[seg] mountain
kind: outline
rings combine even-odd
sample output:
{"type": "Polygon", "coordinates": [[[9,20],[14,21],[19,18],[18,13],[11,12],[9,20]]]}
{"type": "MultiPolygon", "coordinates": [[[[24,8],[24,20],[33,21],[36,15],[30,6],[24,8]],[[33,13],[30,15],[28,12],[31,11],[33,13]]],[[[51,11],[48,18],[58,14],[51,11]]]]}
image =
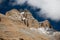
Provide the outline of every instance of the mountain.
{"type": "Polygon", "coordinates": [[[59,37],[60,33],[60,32],[57,31],[53,29],[52,25],[50,24],[48,20],[42,21],[43,22],[38,22],[27,9],[23,10],[19,10],[13,9],[11,10],[6,12],[6,14],[4,16],[1,12],[0,15],[0,40],[59,40],[60,36],[59,37]]]}

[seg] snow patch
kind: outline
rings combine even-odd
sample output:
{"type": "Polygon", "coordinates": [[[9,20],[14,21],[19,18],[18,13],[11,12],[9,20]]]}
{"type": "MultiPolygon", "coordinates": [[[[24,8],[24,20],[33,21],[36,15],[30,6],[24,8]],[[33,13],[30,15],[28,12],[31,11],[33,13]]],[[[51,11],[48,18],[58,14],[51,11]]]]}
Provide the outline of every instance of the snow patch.
{"type": "Polygon", "coordinates": [[[30,28],[30,30],[38,30],[35,28],[30,28]]]}
{"type": "Polygon", "coordinates": [[[45,28],[38,28],[37,30],[40,32],[44,33],[45,35],[46,33],[46,32],[45,28]]]}
{"type": "Polygon", "coordinates": [[[23,20],[27,19],[23,17],[23,20]]]}
{"type": "Polygon", "coordinates": [[[48,35],[52,35],[54,33],[53,30],[47,27],[46,28],[42,27],[40,28],[30,28],[30,29],[38,32],[41,33],[48,35]]]}
{"type": "Polygon", "coordinates": [[[21,14],[24,14],[24,12],[21,12],[21,14]]]}

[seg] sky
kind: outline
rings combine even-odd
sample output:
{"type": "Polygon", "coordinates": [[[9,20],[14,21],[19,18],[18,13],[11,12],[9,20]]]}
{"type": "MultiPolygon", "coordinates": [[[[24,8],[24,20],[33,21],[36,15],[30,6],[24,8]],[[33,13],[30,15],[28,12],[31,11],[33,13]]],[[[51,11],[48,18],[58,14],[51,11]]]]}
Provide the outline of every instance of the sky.
{"type": "Polygon", "coordinates": [[[46,20],[46,19],[49,20],[49,21],[55,30],[56,30],[60,31],[60,0],[0,0],[0,13],[4,14],[8,11],[12,9],[17,9],[18,10],[23,9],[21,10],[27,9],[32,13],[33,17],[39,21],[40,22],[46,20]]]}

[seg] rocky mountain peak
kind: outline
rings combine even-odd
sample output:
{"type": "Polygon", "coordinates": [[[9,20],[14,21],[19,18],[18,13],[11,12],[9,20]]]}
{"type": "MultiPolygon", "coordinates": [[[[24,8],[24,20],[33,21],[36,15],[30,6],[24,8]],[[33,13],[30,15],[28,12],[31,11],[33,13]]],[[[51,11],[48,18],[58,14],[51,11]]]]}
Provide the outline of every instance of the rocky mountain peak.
{"type": "Polygon", "coordinates": [[[13,9],[11,10],[7,12],[6,11],[6,16],[10,16],[14,15],[19,14],[19,11],[15,9],[13,9]]]}
{"type": "Polygon", "coordinates": [[[55,36],[54,35],[56,35],[55,32],[54,32],[52,27],[48,20],[42,21],[42,22],[39,22],[32,15],[28,10],[19,11],[15,9],[12,9],[12,10],[6,12],[6,14],[4,15],[3,14],[0,14],[0,40],[51,40],[54,39],[55,36]],[[54,35],[53,34],[54,34],[54,35]],[[54,36],[54,37],[53,37],[54,36]],[[53,38],[52,37],[53,37],[53,38]]]}
{"type": "Polygon", "coordinates": [[[52,27],[49,22],[48,20],[47,20],[40,22],[37,21],[28,10],[21,11],[15,10],[17,9],[13,9],[9,11],[7,11],[5,15],[1,14],[0,15],[0,19],[1,21],[1,16],[5,16],[3,17],[12,21],[13,19],[13,21],[17,21],[18,24],[20,21],[20,25],[22,23],[23,24],[30,28],[32,27],[37,28],[45,27],[44,28],[46,27],[51,28],[52,28],[52,27]]]}
{"type": "Polygon", "coordinates": [[[39,22],[41,28],[42,27],[46,27],[53,28],[48,20],[44,20],[46,21],[39,22]]]}

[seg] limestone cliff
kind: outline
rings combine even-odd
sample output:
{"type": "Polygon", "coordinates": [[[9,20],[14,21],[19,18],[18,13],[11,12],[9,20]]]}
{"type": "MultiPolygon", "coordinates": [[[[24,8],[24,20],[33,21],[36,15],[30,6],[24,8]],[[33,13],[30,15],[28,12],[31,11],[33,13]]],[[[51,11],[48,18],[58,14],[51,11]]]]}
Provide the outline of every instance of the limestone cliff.
{"type": "Polygon", "coordinates": [[[11,10],[5,13],[7,14],[4,15],[0,13],[0,40],[51,40],[55,39],[51,37],[56,37],[54,36],[56,35],[52,36],[54,34],[52,33],[56,31],[54,30],[53,29],[48,20],[46,20],[42,22],[38,22],[32,15],[28,10],[21,11],[15,10],[17,9],[13,9],[11,10]]]}

